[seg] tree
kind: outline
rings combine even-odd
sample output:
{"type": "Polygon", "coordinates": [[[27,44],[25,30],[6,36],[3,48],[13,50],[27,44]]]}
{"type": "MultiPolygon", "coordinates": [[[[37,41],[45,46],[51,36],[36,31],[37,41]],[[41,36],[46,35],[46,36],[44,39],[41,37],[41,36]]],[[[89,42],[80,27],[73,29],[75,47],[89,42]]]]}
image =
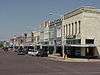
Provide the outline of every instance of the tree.
{"type": "Polygon", "coordinates": [[[0,44],[0,48],[4,47],[3,43],[1,41],[0,44]]]}

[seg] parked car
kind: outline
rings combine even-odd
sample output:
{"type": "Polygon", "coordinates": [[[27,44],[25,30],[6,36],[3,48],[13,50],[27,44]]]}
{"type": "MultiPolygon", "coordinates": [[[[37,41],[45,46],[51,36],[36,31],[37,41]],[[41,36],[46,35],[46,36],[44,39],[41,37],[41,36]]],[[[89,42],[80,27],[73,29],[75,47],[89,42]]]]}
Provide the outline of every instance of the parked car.
{"type": "Polygon", "coordinates": [[[25,54],[28,54],[28,46],[24,46],[24,50],[25,54]]]}
{"type": "Polygon", "coordinates": [[[15,52],[19,51],[18,50],[18,46],[15,46],[14,49],[15,52]]]}
{"type": "Polygon", "coordinates": [[[43,51],[41,55],[41,57],[48,57],[48,52],[47,51],[43,51]]]}
{"type": "Polygon", "coordinates": [[[18,49],[17,54],[20,55],[25,55],[25,51],[23,47],[21,45],[18,49]]]}
{"type": "Polygon", "coordinates": [[[39,50],[36,56],[41,57],[48,57],[48,52],[44,50],[39,50]]]}
{"type": "Polygon", "coordinates": [[[36,51],[28,51],[28,54],[34,56],[36,56],[38,53],[38,51],[34,50],[36,51]]]}
{"type": "Polygon", "coordinates": [[[8,52],[8,47],[5,47],[3,48],[4,52],[8,52]]]}
{"type": "Polygon", "coordinates": [[[25,53],[23,52],[17,52],[19,56],[20,55],[25,55],[25,53]]]}
{"type": "Polygon", "coordinates": [[[32,46],[28,46],[28,53],[26,54],[30,55],[35,56],[38,54],[38,51],[33,49],[35,48],[32,46]]]}

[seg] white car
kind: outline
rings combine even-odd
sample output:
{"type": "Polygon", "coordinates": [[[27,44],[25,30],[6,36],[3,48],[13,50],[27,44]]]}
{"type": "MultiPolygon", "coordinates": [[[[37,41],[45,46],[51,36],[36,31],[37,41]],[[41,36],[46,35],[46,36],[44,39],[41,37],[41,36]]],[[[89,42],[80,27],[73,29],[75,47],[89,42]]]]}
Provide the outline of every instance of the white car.
{"type": "Polygon", "coordinates": [[[28,51],[28,54],[34,56],[36,56],[38,53],[38,51],[28,51]]]}

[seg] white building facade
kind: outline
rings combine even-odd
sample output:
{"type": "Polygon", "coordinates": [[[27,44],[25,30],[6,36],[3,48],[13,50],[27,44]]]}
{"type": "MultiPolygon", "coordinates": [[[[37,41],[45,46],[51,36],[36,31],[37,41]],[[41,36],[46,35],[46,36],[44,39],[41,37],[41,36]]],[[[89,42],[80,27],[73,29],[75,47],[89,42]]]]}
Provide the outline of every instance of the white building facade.
{"type": "Polygon", "coordinates": [[[99,56],[100,58],[100,34],[99,36],[100,28],[100,10],[98,9],[97,9],[90,7],[84,7],[80,8],[69,13],[65,14],[62,22],[62,30],[63,28],[62,37],[62,44],[65,45],[65,52],[71,55],[72,56],[79,56],[86,57],[99,56]]]}

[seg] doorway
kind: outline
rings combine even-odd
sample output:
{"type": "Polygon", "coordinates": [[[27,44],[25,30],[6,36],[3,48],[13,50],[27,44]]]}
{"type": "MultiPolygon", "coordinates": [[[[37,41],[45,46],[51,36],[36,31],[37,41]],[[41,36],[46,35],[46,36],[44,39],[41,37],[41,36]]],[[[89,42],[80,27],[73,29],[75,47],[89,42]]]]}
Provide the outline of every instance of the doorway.
{"type": "Polygon", "coordinates": [[[88,49],[87,47],[85,51],[86,57],[93,57],[94,55],[94,48],[90,47],[88,49]]]}

